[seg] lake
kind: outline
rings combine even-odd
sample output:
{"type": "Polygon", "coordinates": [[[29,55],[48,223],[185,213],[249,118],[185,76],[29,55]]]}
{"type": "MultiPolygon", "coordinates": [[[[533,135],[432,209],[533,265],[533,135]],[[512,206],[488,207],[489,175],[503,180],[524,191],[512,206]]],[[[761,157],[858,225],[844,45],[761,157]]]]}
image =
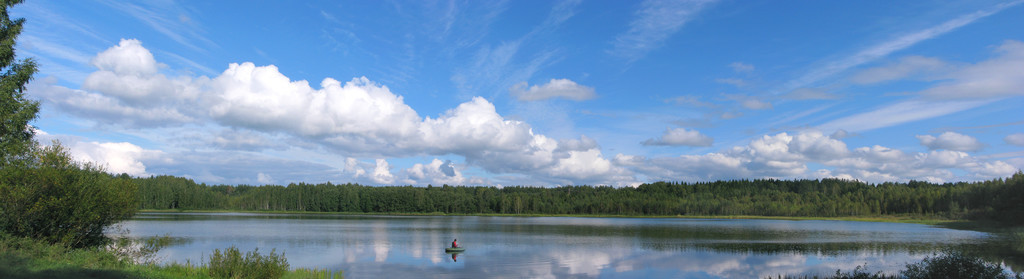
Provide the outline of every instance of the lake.
{"type": "Polygon", "coordinates": [[[802,221],[774,220],[652,218],[526,217],[446,216],[382,216],[303,214],[208,213],[141,213],[131,220],[120,223],[130,237],[168,235],[179,241],[159,253],[162,262],[203,263],[214,249],[235,246],[244,252],[259,248],[260,253],[284,252],[292,267],[313,267],[344,271],[346,278],[523,278],[759,278],[781,274],[833,274],[837,268],[847,272],[865,263],[868,270],[892,272],[944,249],[965,249],[979,245],[992,236],[986,233],[949,229],[917,224],[808,220],[802,221]],[[459,254],[444,253],[455,237],[467,251],[459,254]]]}

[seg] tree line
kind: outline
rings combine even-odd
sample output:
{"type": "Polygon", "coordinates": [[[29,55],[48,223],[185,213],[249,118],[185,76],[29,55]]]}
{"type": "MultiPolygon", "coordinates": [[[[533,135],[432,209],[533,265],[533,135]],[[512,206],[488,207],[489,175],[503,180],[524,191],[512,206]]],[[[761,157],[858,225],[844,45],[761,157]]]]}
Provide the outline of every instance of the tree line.
{"type": "Polygon", "coordinates": [[[688,183],[678,182],[657,182],[643,184],[637,187],[581,186],[564,186],[551,188],[512,186],[501,187],[469,186],[366,186],[352,183],[340,184],[325,183],[317,184],[295,183],[285,186],[213,185],[200,184],[186,178],[169,176],[137,177],[139,203],[142,209],[169,209],[383,213],[505,214],[660,215],[738,215],[820,217],[907,215],[937,216],[958,219],[989,219],[1017,224],[1024,221],[1024,173],[1018,172],[1010,177],[977,182],[962,182],[938,184],[918,181],[871,184],[843,179],[797,180],[760,179],[688,183]]]}

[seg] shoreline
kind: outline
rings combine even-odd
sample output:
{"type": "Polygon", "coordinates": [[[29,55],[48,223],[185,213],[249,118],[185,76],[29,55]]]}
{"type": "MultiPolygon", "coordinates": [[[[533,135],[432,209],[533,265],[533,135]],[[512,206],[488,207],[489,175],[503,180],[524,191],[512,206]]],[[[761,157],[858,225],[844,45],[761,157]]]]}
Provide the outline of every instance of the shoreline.
{"type": "Polygon", "coordinates": [[[925,216],[894,215],[886,216],[860,216],[826,217],[778,216],[736,215],[621,215],[599,214],[505,214],[499,213],[467,214],[434,212],[430,213],[386,212],[321,212],[299,211],[251,210],[203,210],[181,209],[142,209],[137,213],[250,213],[273,214],[320,215],[383,216],[478,216],[501,217],[568,217],[585,218],[589,217],[598,218],[667,218],[690,219],[736,219],[767,220],[790,220],[794,221],[811,220],[844,221],[896,223],[908,223],[938,226],[953,225],[960,227],[967,225],[972,225],[980,227],[987,227],[976,221],[935,218],[929,218],[925,216]]]}

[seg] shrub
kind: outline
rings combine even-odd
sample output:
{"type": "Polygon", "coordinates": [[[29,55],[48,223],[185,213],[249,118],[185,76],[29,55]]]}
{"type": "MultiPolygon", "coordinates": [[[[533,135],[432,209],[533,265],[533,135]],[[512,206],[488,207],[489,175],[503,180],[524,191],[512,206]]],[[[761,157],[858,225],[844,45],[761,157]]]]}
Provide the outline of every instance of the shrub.
{"type": "Polygon", "coordinates": [[[233,246],[225,249],[223,253],[217,248],[210,257],[208,268],[210,276],[220,278],[279,278],[287,272],[289,265],[283,254],[276,254],[273,249],[269,255],[259,255],[258,248],[251,252],[247,252],[243,257],[237,248],[233,246]]]}
{"type": "Polygon", "coordinates": [[[31,165],[0,168],[0,230],[15,236],[28,237],[74,248],[101,246],[109,240],[103,235],[105,227],[131,217],[137,209],[136,186],[131,180],[112,176],[93,164],[74,162],[68,150],[55,141],[52,145],[37,150],[33,156],[34,161],[31,165]]]}
{"type": "MultiPolygon", "coordinates": [[[[902,274],[904,278],[913,279],[944,278],[952,279],[963,278],[988,278],[1005,279],[1014,278],[1013,275],[1004,272],[1003,268],[997,264],[987,262],[980,258],[968,256],[958,251],[952,251],[937,255],[931,257],[927,257],[920,262],[913,264],[908,264],[902,274]]],[[[1020,274],[1015,276],[1020,279],[1020,274]]]]}

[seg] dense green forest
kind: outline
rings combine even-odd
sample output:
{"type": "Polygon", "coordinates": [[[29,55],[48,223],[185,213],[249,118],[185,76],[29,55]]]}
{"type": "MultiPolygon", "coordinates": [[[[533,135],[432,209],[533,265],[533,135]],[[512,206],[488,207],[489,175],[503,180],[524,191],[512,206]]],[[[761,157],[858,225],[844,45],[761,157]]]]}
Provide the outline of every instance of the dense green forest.
{"type": "Polygon", "coordinates": [[[287,186],[237,186],[197,184],[190,179],[170,176],[157,176],[137,179],[141,209],[256,210],[325,212],[483,214],[591,214],[614,215],[741,215],[830,217],[896,215],[924,215],[958,219],[989,219],[1015,224],[1024,223],[1024,173],[1019,172],[1010,177],[978,182],[966,182],[939,184],[921,182],[868,184],[863,182],[835,179],[811,180],[782,180],[766,179],[688,183],[662,182],[643,184],[638,187],[570,186],[551,188],[528,187],[406,186],[366,186],[354,184],[291,184],[287,186]]]}

